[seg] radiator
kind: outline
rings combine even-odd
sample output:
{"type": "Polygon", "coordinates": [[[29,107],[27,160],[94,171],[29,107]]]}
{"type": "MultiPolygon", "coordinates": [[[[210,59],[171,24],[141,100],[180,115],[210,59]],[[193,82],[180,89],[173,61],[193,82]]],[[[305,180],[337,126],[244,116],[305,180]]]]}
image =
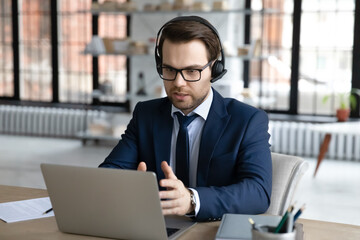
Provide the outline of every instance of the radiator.
{"type": "MultiPolygon", "coordinates": [[[[91,122],[99,118],[104,118],[107,112],[95,110],[67,109],[59,108],[31,107],[0,105],[0,133],[24,135],[28,135],[58,137],[67,137],[72,138],[76,137],[78,132],[86,130],[91,122]]],[[[321,143],[325,135],[310,130],[311,123],[296,122],[276,121],[270,121],[269,127],[271,150],[274,152],[305,157],[317,157],[321,143]]],[[[360,136],[337,134],[333,134],[326,158],[341,159],[360,161],[360,136]]]]}
{"type": "MultiPolygon", "coordinates": [[[[325,134],[311,131],[310,127],[312,123],[278,121],[270,121],[269,126],[269,132],[271,135],[270,141],[271,145],[271,150],[274,152],[305,157],[318,157],[320,146],[325,134]]],[[[332,134],[331,140],[326,157],[327,158],[345,160],[360,161],[360,136],[340,134],[332,134]]]]}
{"type": "Polygon", "coordinates": [[[0,105],[0,133],[26,135],[58,137],[67,137],[71,138],[76,137],[76,134],[81,131],[85,131],[90,123],[95,119],[102,116],[107,113],[102,111],[92,110],[71,109],[38,107],[18,106],[0,105]]]}

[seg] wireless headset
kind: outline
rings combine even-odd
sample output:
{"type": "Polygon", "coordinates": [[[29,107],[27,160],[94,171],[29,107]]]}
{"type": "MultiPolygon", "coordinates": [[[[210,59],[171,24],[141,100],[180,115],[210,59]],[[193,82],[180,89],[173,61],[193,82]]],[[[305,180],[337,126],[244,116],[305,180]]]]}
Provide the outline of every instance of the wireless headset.
{"type": "Polygon", "coordinates": [[[223,77],[227,71],[225,68],[225,60],[224,53],[219,35],[217,31],[214,26],[213,26],[203,18],[196,16],[181,16],[173,19],[163,25],[157,33],[155,51],[155,58],[157,71],[160,75],[161,74],[162,68],[162,59],[159,53],[158,44],[160,37],[159,37],[163,29],[168,25],[175,22],[184,21],[193,21],[198,22],[206,26],[210,29],[211,29],[218,39],[219,41],[220,46],[221,58],[220,60],[215,60],[215,61],[212,66],[211,75],[212,79],[211,80],[212,83],[223,77]]]}

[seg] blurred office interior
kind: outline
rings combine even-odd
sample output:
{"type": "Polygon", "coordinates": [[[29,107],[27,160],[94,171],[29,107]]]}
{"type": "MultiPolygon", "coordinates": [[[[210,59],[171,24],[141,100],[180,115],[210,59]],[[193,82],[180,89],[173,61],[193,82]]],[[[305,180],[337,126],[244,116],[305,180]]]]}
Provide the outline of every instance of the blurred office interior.
{"type": "Polygon", "coordinates": [[[359,90],[360,86],[360,0],[194,0],[190,1],[166,0],[114,0],[110,1],[92,0],[0,0],[0,184],[39,188],[45,188],[39,165],[43,162],[97,167],[110,152],[120,138],[131,116],[132,111],[137,102],[166,96],[161,81],[155,69],[154,52],[155,40],[158,29],[168,20],[181,15],[199,15],[209,20],[217,29],[223,43],[228,73],[212,86],[225,97],[232,97],[268,112],[271,151],[298,156],[307,160],[310,166],[300,182],[294,200],[299,206],[306,203],[306,209],[302,217],[306,218],[360,225],[360,221],[356,213],[360,213],[360,135],[358,130],[351,134],[338,130],[333,133],[324,159],[315,177],[314,170],[326,132],[313,130],[319,125],[337,123],[336,111],[342,105],[350,109],[350,116],[347,122],[358,122],[360,118],[359,90]]]}

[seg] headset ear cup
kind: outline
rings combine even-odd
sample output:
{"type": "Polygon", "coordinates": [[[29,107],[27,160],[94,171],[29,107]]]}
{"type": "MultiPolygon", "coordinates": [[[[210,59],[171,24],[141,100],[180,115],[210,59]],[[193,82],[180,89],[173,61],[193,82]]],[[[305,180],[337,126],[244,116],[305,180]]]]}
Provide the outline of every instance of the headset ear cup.
{"type": "Polygon", "coordinates": [[[156,63],[156,67],[158,74],[162,75],[160,74],[162,74],[162,68],[161,63],[156,63]]]}
{"type": "Polygon", "coordinates": [[[223,66],[222,62],[221,62],[218,60],[216,60],[213,65],[212,68],[211,76],[214,78],[218,77],[224,70],[224,66],[223,66]]]}
{"type": "Polygon", "coordinates": [[[162,74],[162,67],[161,69],[162,61],[158,51],[158,46],[156,46],[155,49],[155,57],[156,67],[158,74],[162,74]]]}
{"type": "Polygon", "coordinates": [[[157,67],[157,71],[159,75],[162,75],[162,68],[159,64],[157,67]]]}

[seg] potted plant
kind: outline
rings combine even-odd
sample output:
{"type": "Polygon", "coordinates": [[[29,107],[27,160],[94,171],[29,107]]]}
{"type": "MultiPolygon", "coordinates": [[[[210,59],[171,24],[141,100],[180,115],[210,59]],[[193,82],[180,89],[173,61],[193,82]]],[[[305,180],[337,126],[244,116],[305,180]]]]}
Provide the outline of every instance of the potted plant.
{"type": "MultiPolygon", "coordinates": [[[[353,89],[349,92],[345,93],[339,93],[338,96],[339,106],[336,110],[336,116],[339,122],[343,122],[348,120],[350,114],[350,110],[352,110],[356,109],[357,105],[356,95],[360,96],[360,90],[358,89],[353,89]]],[[[328,95],[323,98],[323,103],[326,103],[330,97],[329,95],[328,95]]]]}

